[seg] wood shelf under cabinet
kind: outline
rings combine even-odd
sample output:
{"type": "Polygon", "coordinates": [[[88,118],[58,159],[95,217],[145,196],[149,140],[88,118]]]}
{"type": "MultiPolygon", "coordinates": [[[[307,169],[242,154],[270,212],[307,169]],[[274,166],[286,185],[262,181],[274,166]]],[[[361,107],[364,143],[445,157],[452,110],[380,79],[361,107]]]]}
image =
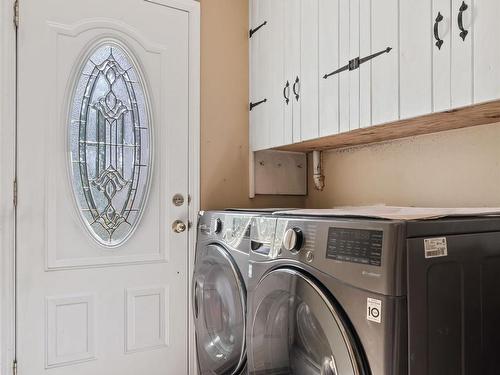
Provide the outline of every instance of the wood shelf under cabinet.
{"type": "Polygon", "coordinates": [[[500,100],[475,105],[398,121],[354,130],[339,134],[319,138],[298,143],[275,148],[276,150],[300,152],[310,152],[316,150],[326,150],[343,148],[405,138],[413,136],[435,133],[450,130],[489,124],[500,122],[500,100]]]}

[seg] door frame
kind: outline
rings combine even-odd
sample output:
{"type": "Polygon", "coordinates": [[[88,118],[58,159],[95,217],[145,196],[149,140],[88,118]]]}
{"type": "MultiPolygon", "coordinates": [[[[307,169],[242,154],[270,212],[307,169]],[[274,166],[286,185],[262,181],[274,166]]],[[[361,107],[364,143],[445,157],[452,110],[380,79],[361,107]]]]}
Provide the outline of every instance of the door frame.
{"type": "Polygon", "coordinates": [[[0,7],[0,60],[0,79],[1,85],[0,108],[0,163],[2,174],[0,178],[0,341],[0,374],[4,375],[11,374],[15,350],[15,226],[14,185],[16,173],[16,94],[16,31],[14,23],[14,0],[0,0],[0,7]]]}
{"type": "MultiPolygon", "coordinates": [[[[17,68],[17,33],[14,24],[14,0],[0,0],[0,72],[1,91],[0,102],[0,164],[1,168],[0,187],[0,375],[12,375],[12,366],[15,359],[15,335],[16,319],[15,315],[16,295],[16,240],[16,233],[15,229],[16,215],[14,203],[14,183],[16,175],[16,156],[17,68]]],[[[188,299],[188,346],[187,351],[190,374],[195,375],[197,371],[194,336],[194,323],[191,311],[191,291],[190,284],[194,268],[196,237],[196,227],[200,203],[200,30],[200,3],[195,0],[144,0],[152,3],[172,7],[187,12],[189,16],[189,143],[188,177],[189,181],[189,225],[191,229],[188,234],[188,261],[187,276],[189,294],[188,299]]]]}

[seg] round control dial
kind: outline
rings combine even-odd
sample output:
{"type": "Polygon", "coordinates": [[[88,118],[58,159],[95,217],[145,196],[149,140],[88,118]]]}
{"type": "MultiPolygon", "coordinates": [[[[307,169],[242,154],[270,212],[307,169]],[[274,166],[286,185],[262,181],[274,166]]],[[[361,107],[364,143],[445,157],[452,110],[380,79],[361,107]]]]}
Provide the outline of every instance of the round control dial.
{"type": "Polygon", "coordinates": [[[301,248],[303,244],[304,238],[303,234],[301,230],[297,228],[291,228],[287,230],[286,231],[283,238],[282,243],[284,249],[291,252],[298,252],[301,248]]]}

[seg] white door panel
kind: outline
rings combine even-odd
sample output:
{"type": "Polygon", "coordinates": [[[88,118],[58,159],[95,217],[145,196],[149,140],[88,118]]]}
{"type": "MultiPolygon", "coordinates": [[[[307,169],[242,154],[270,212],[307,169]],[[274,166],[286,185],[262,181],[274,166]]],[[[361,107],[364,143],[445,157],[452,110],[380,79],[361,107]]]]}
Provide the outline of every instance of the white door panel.
{"type": "MultiPolygon", "coordinates": [[[[360,70],[359,68],[346,73],[349,75],[349,114],[350,121],[349,126],[349,130],[354,130],[359,128],[360,122],[360,70]]],[[[349,17],[350,21],[349,46],[349,61],[360,57],[360,38],[365,36],[360,35],[360,0],[351,0],[350,3],[349,17]]]]}
{"type": "MultiPolygon", "coordinates": [[[[351,29],[350,24],[350,0],[339,0],[339,56],[340,64],[338,68],[348,63],[351,58],[349,42],[351,29]]],[[[338,74],[339,84],[339,133],[350,131],[350,105],[351,101],[350,96],[350,72],[343,72],[338,74]]]]}
{"type": "Polygon", "coordinates": [[[452,0],[451,21],[452,19],[451,52],[451,108],[458,108],[473,104],[473,96],[473,71],[472,42],[473,36],[471,32],[472,28],[473,12],[473,0],[452,0]],[[467,32],[464,40],[461,36],[461,31],[458,24],[458,17],[463,3],[465,3],[464,9],[461,13],[462,25],[467,32]]]}
{"type": "Polygon", "coordinates": [[[401,119],[432,113],[432,54],[435,47],[432,41],[432,30],[433,24],[431,14],[432,0],[422,0],[420,1],[400,1],[400,15],[402,28],[400,28],[400,95],[401,119]]]}
{"type": "Polygon", "coordinates": [[[371,101],[372,123],[374,125],[399,120],[399,0],[372,1],[371,14],[372,14],[371,25],[371,43],[372,53],[377,53],[384,50],[389,47],[392,51],[383,54],[371,60],[371,101]]]}
{"type": "Polygon", "coordinates": [[[287,81],[290,87],[286,89],[285,95],[289,98],[288,104],[284,103],[285,123],[285,143],[299,142],[301,139],[300,106],[300,102],[296,100],[293,90],[293,86],[296,78],[300,75],[300,55],[301,51],[300,40],[300,34],[301,30],[300,26],[301,18],[301,0],[286,0],[283,7],[284,11],[284,54],[285,58],[284,67],[285,74],[284,75],[285,85],[287,81]]]}
{"type": "Polygon", "coordinates": [[[319,122],[318,113],[319,91],[318,50],[319,46],[318,33],[318,0],[301,0],[301,21],[300,26],[301,30],[300,47],[300,75],[296,90],[300,97],[299,100],[300,105],[301,139],[304,140],[317,138],[319,134],[319,122]]]}
{"type": "Polygon", "coordinates": [[[188,251],[187,232],[176,234],[170,226],[175,219],[188,220],[187,204],[177,207],[172,204],[173,194],[188,195],[189,47],[189,13],[175,8],[137,0],[72,2],[27,0],[21,3],[22,22],[19,31],[19,73],[18,170],[19,192],[18,219],[18,350],[19,372],[27,374],[90,374],[117,373],[135,375],[146,370],[150,374],[187,374],[187,334],[188,316],[187,263],[188,251]]]}
{"type": "Polygon", "coordinates": [[[499,20],[500,10],[500,1],[494,0],[478,0],[468,5],[472,5],[474,17],[472,31],[474,50],[474,102],[479,103],[500,98],[500,45],[497,38],[500,34],[500,24],[499,20]]]}
{"type": "Polygon", "coordinates": [[[339,133],[339,75],[334,75],[326,78],[322,78],[337,69],[341,66],[339,51],[340,25],[339,0],[319,0],[319,73],[320,77],[319,88],[319,114],[320,136],[325,136],[339,133]]]}
{"type": "Polygon", "coordinates": [[[450,0],[435,0],[433,3],[433,31],[436,26],[439,40],[433,34],[433,97],[433,108],[434,112],[444,111],[450,109],[451,105],[451,43],[452,29],[451,8],[451,4],[450,0]],[[442,40],[440,48],[435,44],[442,40]]]}
{"type": "Polygon", "coordinates": [[[267,29],[263,29],[262,36],[264,38],[263,45],[263,55],[268,58],[262,57],[265,65],[261,67],[265,70],[266,96],[267,102],[263,105],[267,112],[267,119],[269,130],[269,140],[268,147],[281,146],[284,142],[284,114],[283,110],[284,102],[283,98],[284,76],[284,51],[283,47],[284,33],[284,25],[283,0],[276,0],[272,1],[264,1],[266,8],[265,17],[268,22],[267,29]]]}
{"type": "MultiPolygon", "coordinates": [[[[371,116],[372,109],[371,106],[371,63],[366,63],[359,66],[359,127],[366,127],[372,125],[371,116]]],[[[369,0],[367,1],[361,1],[359,9],[359,33],[360,37],[359,46],[359,56],[362,57],[370,55],[372,50],[371,27],[372,29],[371,8],[373,5],[373,0],[369,0]]]]}

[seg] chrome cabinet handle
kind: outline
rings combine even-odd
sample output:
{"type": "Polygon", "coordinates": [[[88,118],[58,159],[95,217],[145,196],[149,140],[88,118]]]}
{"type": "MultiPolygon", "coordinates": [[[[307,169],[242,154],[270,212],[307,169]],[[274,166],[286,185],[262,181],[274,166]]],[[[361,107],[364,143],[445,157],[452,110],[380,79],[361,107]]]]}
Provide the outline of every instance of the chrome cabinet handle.
{"type": "Polygon", "coordinates": [[[458,20],[458,26],[461,32],[460,33],[460,37],[461,37],[464,42],[468,34],[468,30],[465,29],[463,25],[463,12],[467,10],[468,9],[468,5],[467,5],[464,0],[463,2],[459,9],[458,20]]]}
{"type": "Polygon", "coordinates": [[[438,49],[442,49],[441,48],[444,42],[440,37],[439,34],[439,23],[443,21],[444,18],[440,12],[438,12],[438,14],[435,20],[434,27],[434,37],[436,40],[435,44],[438,49]]]}

